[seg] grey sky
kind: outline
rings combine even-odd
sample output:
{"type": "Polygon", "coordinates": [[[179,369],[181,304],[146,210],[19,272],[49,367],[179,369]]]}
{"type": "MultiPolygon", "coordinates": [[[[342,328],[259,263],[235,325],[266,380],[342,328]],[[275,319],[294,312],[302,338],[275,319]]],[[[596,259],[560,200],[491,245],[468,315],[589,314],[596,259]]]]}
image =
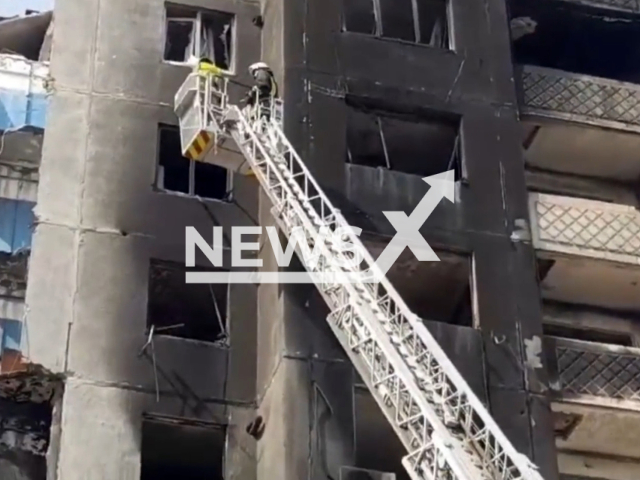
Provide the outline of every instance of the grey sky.
{"type": "Polygon", "coordinates": [[[54,0],[0,0],[0,16],[10,16],[24,13],[25,9],[30,9],[43,11],[51,9],[54,3],[54,0]]]}

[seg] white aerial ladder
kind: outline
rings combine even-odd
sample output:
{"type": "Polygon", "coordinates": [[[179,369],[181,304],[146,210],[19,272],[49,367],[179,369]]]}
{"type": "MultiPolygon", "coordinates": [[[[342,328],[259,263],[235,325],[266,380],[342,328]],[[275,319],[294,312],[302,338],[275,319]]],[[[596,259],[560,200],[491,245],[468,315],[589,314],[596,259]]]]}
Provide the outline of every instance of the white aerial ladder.
{"type": "MultiPolygon", "coordinates": [[[[321,258],[314,264],[306,263],[304,255],[298,254],[309,273],[331,273],[336,280],[317,281],[316,285],[331,311],[326,320],[409,453],[401,461],[413,480],[544,480],[526,456],[517,452],[419,318],[410,310],[385,276],[381,274],[369,252],[354,233],[347,233],[344,240],[354,245],[363,261],[359,266],[347,267],[348,262],[336,262],[336,256],[347,255],[328,239],[320,243],[321,258]],[[360,282],[337,281],[347,276],[369,273],[369,280],[360,282]]],[[[237,171],[254,174],[273,204],[272,213],[283,232],[289,237],[293,231],[301,232],[311,249],[322,228],[344,232],[353,232],[341,214],[329,201],[285,136],[281,127],[282,104],[278,99],[267,107],[240,108],[228,102],[227,80],[191,73],[176,95],[175,107],[183,134],[183,151],[202,130],[214,141],[200,158],[237,171]],[[229,153],[229,143],[235,144],[237,154],[229,153]],[[216,145],[225,145],[225,152],[217,152],[216,145]]]]}

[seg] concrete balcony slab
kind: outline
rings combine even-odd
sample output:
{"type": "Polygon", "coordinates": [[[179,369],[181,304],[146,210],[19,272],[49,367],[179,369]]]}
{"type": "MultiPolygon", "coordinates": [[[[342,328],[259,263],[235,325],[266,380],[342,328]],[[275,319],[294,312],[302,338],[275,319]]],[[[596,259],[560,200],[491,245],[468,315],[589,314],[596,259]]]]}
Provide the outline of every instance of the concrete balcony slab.
{"type": "Polygon", "coordinates": [[[634,207],[572,197],[534,193],[530,193],[529,204],[532,228],[532,241],[539,259],[547,261],[551,266],[540,283],[543,299],[621,310],[640,310],[640,213],[634,207]]]}
{"type": "Polygon", "coordinates": [[[515,67],[520,80],[521,108],[522,114],[569,121],[602,127],[607,127],[638,132],[640,128],[640,85],[603,78],[529,65],[515,67]]]}
{"type": "Polygon", "coordinates": [[[517,66],[516,71],[519,82],[519,104],[523,127],[523,143],[526,161],[529,166],[546,170],[625,181],[635,181],[640,175],[640,164],[637,160],[637,153],[640,148],[640,91],[640,85],[534,66],[517,66]]]}
{"type": "Polygon", "coordinates": [[[602,455],[611,455],[640,459],[640,349],[564,338],[546,337],[545,341],[552,389],[552,407],[556,425],[557,445],[560,450],[602,455]]]}
{"type": "Polygon", "coordinates": [[[640,211],[633,207],[629,206],[565,196],[536,193],[529,193],[529,205],[532,222],[532,236],[535,249],[547,252],[609,261],[636,266],[640,266],[640,211]]]}

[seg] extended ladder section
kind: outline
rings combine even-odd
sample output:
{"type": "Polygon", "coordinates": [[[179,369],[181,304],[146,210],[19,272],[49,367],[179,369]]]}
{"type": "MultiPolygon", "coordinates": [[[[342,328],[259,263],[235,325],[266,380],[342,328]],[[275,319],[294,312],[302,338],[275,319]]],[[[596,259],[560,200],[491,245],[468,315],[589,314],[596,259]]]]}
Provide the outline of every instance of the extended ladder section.
{"type": "Polygon", "coordinates": [[[419,318],[413,314],[387,279],[376,266],[374,260],[338,210],[329,201],[285,136],[281,127],[282,105],[277,101],[267,106],[241,109],[222,98],[223,108],[213,108],[206,114],[212,123],[208,129],[233,139],[273,204],[272,213],[283,232],[289,237],[300,232],[310,248],[319,247],[320,258],[312,263],[305,262],[305,256],[298,253],[309,273],[327,274],[315,283],[330,310],[328,323],[407,450],[403,464],[413,480],[542,480],[541,475],[527,457],[517,452],[419,318]],[[326,229],[343,233],[341,240],[354,246],[363,262],[356,266],[330,237],[321,235],[326,229]],[[348,281],[358,275],[369,279],[361,282],[348,281]]]}

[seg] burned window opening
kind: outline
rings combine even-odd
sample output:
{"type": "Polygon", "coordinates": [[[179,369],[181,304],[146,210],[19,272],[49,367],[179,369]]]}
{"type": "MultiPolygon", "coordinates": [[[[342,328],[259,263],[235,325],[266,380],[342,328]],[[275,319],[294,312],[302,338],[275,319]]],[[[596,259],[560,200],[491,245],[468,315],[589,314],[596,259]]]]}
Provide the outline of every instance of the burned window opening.
{"type": "Polygon", "coordinates": [[[208,199],[226,200],[228,196],[228,185],[227,170],[219,166],[191,160],[182,155],[179,127],[161,124],[158,130],[159,145],[158,150],[158,163],[156,185],[158,189],[170,192],[176,192],[208,199]]]}
{"type": "Polygon", "coordinates": [[[625,333],[573,327],[573,326],[543,323],[543,335],[569,339],[630,347],[634,345],[631,336],[625,333]]]}
{"type": "Polygon", "coordinates": [[[224,451],[226,435],[225,427],[216,425],[206,426],[195,425],[190,422],[167,421],[153,418],[144,418],[142,425],[141,466],[141,480],[172,480],[178,478],[182,480],[223,480],[224,451]]]}
{"type": "Polygon", "coordinates": [[[397,480],[410,480],[401,462],[406,452],[403,446],[371,394],[366,388],[354,387],[355,437],[355,445],[356,467],[371,470],[395,473],[397,480]],[[379,443],[384,439],[383,444],[379,443]]]}
{"type": "Polygon", "coordinates": [[[640,83],[640,18],[622,12],[604,11],[594,7],[574,3],[562,2],[541,3],[535,0],[523,0],[511,3],[511,24],[514,58],[517,63],[533,65],[627,82],[640,83]]]}
{"type": "Polygon", "coordinates": [[[349,32],[357,33],[427,45],[432,47],[445,49],[449,48],[449,37],[446,0],[344,0],[344,29],[349,32]]]}
{"type": "Polygon", "coordinates": [[[209,342],[217,342],[227,338],[227,326],[228,284],[186,284],[185,279],[186,267],[176,263],[156,260],[152,260],[150,265],[148,299],[147,326],[149,330],[153,325],[155,334],[209,342]]]}
{"type": "Polygon", "coordinates": [[[231,71],[233,63],[233,35],[234,15],[218,11],[205,11],[173,6],[166,6],[166,32],[164,60],[182,63],[187,62],[192,55],[197,58],[206,57],[212,60],[216,65],[225,70],[231,71]]]}
{"type": "Polygon", "coordinates": [[[347,117],[347,162],[354,164],[376,168],[381,168],[415,175],[428,176],[454,169],[456,181],[462,177],[462,162],[459,138],[459,127],[457,123],[447,120],[432,118],[420,118],[383,114],[373,111],[350,108],[347,117]]]}
{"type": "MultiPolygon", "coordinates": [[[[419,262],[410,250],[405,250],[397,259],[387,274],[389,280],[412,312],[424,320],[469,327],[473,326],[473,317],[471,287],[471,260],[469,256],[436,249],[440,262],[419,262]]],[[[366,244],[373,256],[377,257],[384,247],[384,243],[366,244]]]]}

